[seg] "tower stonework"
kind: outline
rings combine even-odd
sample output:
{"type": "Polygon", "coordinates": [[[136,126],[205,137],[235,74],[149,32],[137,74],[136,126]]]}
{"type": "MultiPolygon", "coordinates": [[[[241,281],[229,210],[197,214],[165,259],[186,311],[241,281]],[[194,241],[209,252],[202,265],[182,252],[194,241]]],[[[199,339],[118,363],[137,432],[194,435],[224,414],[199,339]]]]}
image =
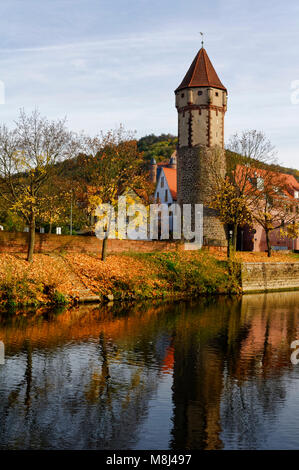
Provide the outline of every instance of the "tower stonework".
{"type": "Polygon", "coordinates": [[[157,175],[157,163],[154,157],[153,156],[150,162],[150,181],[155,184],[156,183],[157,175]]]}
{"type": "Polygon", "coordinates": [[[177,183],[179,204],[203,204],[203,227],[204,245],[226,246],[226,235],[224,227],[217,216],[217,212],[209,207],[209,201],[215,190],[215,175],[225,175],[226,163],[224,147],[224,117],[227,107],[227,91],[221,82],[204,48],[201,48],[195,58],[181,84],[175,91],[178,116],[177,183]]]}

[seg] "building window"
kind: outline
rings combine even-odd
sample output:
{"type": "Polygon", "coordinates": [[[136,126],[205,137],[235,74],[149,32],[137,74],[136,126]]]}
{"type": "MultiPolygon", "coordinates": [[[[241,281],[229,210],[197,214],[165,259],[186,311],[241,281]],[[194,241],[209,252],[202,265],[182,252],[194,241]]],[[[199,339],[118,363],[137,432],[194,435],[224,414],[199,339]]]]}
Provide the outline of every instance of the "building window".
{"type": "Polygon", "coordinates": [[[157,192],[156,197],[157,200],[159,200],[159,192],[157,192]]]}
{"type": "Polygon", "coordinates": [[[181,95],[181,98],[185,98],[183,97],[185,96],[183,92],[181,95]]]}
{"type": "Polygon", "coordinates": [[[165,193],[165,202],[169,201],[168,200],[168,191],[166,188],[165,193]]]}
{"type": "Polygon", "coordinates": [[[264,181],[262,177],[257,177],[257,189],[262,190],[264,189],[264,181]]]}
{"type": "Polygon", "coordinates": [[[204,93],[202,91],[198,91],[198,96],[200,96],[204,93]]]}
{"type": "Polygon", "coordinates": [[[162,189],[164,186],[164,177],[161,177],[161,182],[160,185],[162,189]]]}
{"type": "Polygon", "coordinates": [[[214,94],[217,96],[219,96],[219,93],[217,92],[214,94]]]}

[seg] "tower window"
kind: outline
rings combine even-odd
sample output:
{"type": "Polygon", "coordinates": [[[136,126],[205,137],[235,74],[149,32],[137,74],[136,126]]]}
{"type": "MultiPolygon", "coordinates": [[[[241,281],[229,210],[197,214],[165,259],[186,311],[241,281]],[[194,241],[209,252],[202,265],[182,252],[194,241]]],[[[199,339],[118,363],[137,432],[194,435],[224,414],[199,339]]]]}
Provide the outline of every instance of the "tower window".
{"type": "Polygon", "coordinates": [[[202,91],[198,91],[198,96],[200,96],[204,93],[202,91]]]}
{"type": "Polygon", "coordinates": [[[181,98],[185,98],[183,97],[185,96],[183,92],[181,95],[181,98]]]}
{"type": "Polygon", "coordinates": [[[166,188],[165,193],[165,200],[167,203],[168,199],[168,191],[166,188]]]}
{"type": "Polygon", "coordinates": [[[164,186],[164,177],[161,177],[161,182],[160,185],[162,189],[164,186]]]}
{"type": "Polygon", "coordinates": [[[217,92],[214,94],[217,96],[219,96],[219,93],[217,92]]]}

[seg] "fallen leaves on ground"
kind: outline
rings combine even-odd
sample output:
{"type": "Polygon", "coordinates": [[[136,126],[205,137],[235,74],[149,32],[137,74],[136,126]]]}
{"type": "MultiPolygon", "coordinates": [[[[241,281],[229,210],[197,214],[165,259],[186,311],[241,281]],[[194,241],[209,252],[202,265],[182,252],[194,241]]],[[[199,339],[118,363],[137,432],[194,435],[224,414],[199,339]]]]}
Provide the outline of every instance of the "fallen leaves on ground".
{"type": "MultiPolygon", "coordinates": [[[[153,298],[163,291],[165,292],[171,288],[171,284],[161,276],[161,264],[156,264],[150,256],[127,254],[110,254],[105,262],[101,261],[100,257],[92,254],[78,254],[68,253],[63,255],[57,254],[35,254],[32,263],[27,263],[25,254],[0,254],[0,303],[5,297],[5,289],[14,291],[12,296],[18,302],[25,303],[31,299],[41,303],[46,303],[49,298],[49,292],[57,291],[68,297],[76,298],[102,294],[107,296],[117,285],[119,290],[130,290],[130,282],[136,290],[151,292],[153,298]]],[[[237,252],[236,260],[247,262],[290,262],[299,261],[299,256],[275,251],[269,259],[266,253],[244,252],[237,252]]],[[[226,254],[220,252],[210,253],[207,257],[204,252],[187,252],[173,253],[184,265],[197,258],[203,266],[212,257],[220,260],[226,260],[226,254]]],[[[167,255],[156,253],[156,257],[167,255]]],[[[168,252],[167,256],[171,259],[172,254],[168,252]]]]}

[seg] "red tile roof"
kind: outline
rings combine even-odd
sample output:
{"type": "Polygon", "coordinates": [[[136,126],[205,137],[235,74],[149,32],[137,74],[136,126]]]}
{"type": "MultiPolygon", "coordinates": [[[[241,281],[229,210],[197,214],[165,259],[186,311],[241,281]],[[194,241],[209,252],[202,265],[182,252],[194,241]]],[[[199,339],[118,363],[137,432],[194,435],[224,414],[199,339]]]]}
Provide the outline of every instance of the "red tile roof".
{"type": "Polygon", "coordinates": [[[167,183],[173,199],[176,200],[177,198],[177,170],[173,168],[169,168],[165,167],[163,169],[167,183]]]}
{"type": "Polygon", "coordinates": [[[281,188],[284,193],[288,196],[292,198],[294,197],[294,191],[299,191],[299,183],[293,175],[287,174],[277,171],[265,170],[252,167],[244,173],[242,169],[242,165],[237,165],[236,170],[237,179],[241,185],[246,181],[250,175],[252,178],[257,177],[266,178],[266,185],[270,187],[276,185],[281,188]]]}
{"type": "Polygon", "coordinates": [[[180,86],[175,90],[178,91],[185,88],[194,87],[212,87],[223,90],[227,91],[223,84],[221,82],[209,58],[205,49],[201,48],[192,63],[180,86]]]}
{"type": "Polygon", "coordinates": [[[296,179],[295,176],[288,174],[284,174],[286,181],[286,183],[290,189],[292,189],[296,191],[299,191],[299,183],[296,179]]]}

